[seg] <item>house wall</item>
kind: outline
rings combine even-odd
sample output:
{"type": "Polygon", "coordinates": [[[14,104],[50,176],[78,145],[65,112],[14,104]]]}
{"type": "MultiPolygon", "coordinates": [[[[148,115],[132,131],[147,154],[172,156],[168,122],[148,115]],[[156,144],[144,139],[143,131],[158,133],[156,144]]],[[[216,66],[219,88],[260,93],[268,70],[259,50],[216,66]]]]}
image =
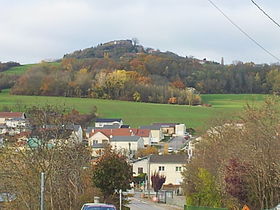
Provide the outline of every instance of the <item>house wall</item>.
{"type": "Polygon", "coordinates": [[[144,142],[144,146],[148,146],[151,145],[151,136],[147,137],[142,137],[144,142]]]}
{"type": "Polygon", "coordinates": [[[4,124],[5,122],[5,118],[0,118],[0,124],[4,124]]]}
{"type": "Polygon", "coordinates": [[[175,132],[176,136],[184,136],[186,131],[186,127],[185,124],[180,124],[175,126],[176,134],[175,132]]]}
{"type": "Polygon", "coordinates": [[[131,142],[127,141],[118,141],[110,142],[110,145],[111,143],[113,149],[121,150],[126,151],[128,152],[129,150],[133,153],[131,154],[135,154],[138,149],[144,148],[144,143],[143,138],[139,138],[139,139],[140,140],[131,142]]]}
{"type": "Polygon", "coordinates": [[[160,174],[166,176],[166,180],[164,184],[165,185],[171,184],[175,185],[179,185],[182,181],[182,177],[181,172],[183,169],[183,164],[177,163],[151,163],[150,166],[150,177],[155,171],[157,172],[158,170],[160,174]],[[160,167],[164,166],[164,171],[159,171],[159,167],[160,167]],[[176,167],[181,167],[181,171],[176,171],[176,167]]]}
{"type": "Polygon", "coordinates": [[[110,139],[102,133],[100,132],[98,132],[92,136],[88,139],[88,146],[92,146],[94,141],[96,140],[98,144],[101,144],[103,140],[107,140],[109,143],[110,139]]]}
{"type": "Polygon", "coordinates": [[[164,137],[163,134],[161,130],[151,130],[151,144],[158,144],[160,140],[161,141],[164,137]]]}
{"type": "Polygon", "coordinates": [[[163,127],[160,129],[162,129],[162,133],[165,135],[169,136],[175,134],[175,127],[165,127],[167,128],[163,127]]]}
{"type": "MultiPolygon", "coordinates": [[[[155,171],[158,172],[159,170],[159,166],[164,166],[164,171],[160,171],[159,173],[166,176],[166,180],[164,184],[165,185],[171,184],[175,185],[179,185],[182,181],[183,177],[182,177],[181,173],[183,170],[183,164],[177,163],[150,163],[150,178],[155,171]],[[176,167],[181,167],[181,171],[176,171],[176,167]]],[[[142,159],[133,163],[133,174],[134,176],[138,176],[138,170],[139,168],[143,168],[143,173],[148,173],[148,159],[142,159]]]]}
{"type": "Polygon", "coordinates": [[[142,168],[143,169],[143,173],[146,173],[147,175],[148,165],[148,159],[141,159],[143,160],[136,161],[136,162],[132,164],[133,168],[133,176],[138,176],[139,174],[138,172],[138,168],[142,168]]]}
{"type": "Polygon", "coordinates": [[[113,122],[95,122],[95,127],[105,127],[103,126],[108,125],[119,124],[120,126],[124,124],[123,123],[121,120],[121,122],[115,121],[113,122]]]}
{"type": "Polygon", "coordinates": [[[25,127],[26,125],[26,121],[24,120],[13,120],[7,119],[5,122],[8,128],[9,127],[14,127],[12,128],[19,127],[25,127]]]}

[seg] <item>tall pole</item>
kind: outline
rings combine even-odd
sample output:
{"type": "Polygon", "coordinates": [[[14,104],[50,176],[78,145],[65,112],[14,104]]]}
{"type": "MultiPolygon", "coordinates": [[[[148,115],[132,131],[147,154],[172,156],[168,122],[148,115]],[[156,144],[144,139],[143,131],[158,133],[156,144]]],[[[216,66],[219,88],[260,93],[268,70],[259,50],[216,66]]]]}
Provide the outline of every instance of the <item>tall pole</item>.
{"type": "Polygon", "coordinates": [[[150,197],[150,159],[151,155],[149,155],[148,158],[148,169],[147,173],[148,175],[147,180],[148,178],[147,183],[148,197],[149,199],[150,197]]]}
{"type": "Polygon", "coordinates": [[[120,188],[119,192],[120,206],[120,208],[118,209],[122,210],[122,190],[120,188]]]}
{"type": "Polygon", "coordinates": [[[44,172],[41,172],[41,180],[40,195],[40,210],[44,210],[44,174],[45,176],[44,172]]]}

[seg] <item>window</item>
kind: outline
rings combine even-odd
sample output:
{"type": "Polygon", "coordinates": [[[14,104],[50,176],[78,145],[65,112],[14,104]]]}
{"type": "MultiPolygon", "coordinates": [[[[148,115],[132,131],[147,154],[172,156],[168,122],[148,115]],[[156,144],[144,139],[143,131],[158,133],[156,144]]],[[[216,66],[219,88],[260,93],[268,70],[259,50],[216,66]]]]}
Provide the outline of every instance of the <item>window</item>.
{"type": "Polygon", "coordinates": [[[165,169],[165,167],[163,166],[159,166],[159,171],[164,171],[165,169]]]}
{"type": "Polygon", "coordinates": [[[176,166],[176,171],[181,172],[182,168],[181,166],[176,166]]]}
{"type": "Polygon", "coordinates": [[[102,144],[108,144],[108,140],[102,140],[102,144]]]}
{"type": "Polygon", "coordinates": [[[93,140],[93,144],[98,144],[98,140],[93,140]]]}
{"type": "Polygon", "coordinates": [[[143,168],[142,167],[138,167],[138,174],[143,174],[143,168]]]}

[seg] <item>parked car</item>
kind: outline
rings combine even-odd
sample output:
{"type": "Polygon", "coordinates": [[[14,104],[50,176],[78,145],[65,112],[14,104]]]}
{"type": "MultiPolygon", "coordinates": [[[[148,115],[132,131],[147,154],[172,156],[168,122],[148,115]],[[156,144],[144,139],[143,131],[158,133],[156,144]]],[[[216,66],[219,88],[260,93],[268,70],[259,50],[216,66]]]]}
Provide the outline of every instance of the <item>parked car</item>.
{"type": "Polygon", "coordinates": [[[81,209],[82,210],[116,210],[116,207],[114,205],[101,203],[86,203],[86,205],[85,203],[81,209]]]}

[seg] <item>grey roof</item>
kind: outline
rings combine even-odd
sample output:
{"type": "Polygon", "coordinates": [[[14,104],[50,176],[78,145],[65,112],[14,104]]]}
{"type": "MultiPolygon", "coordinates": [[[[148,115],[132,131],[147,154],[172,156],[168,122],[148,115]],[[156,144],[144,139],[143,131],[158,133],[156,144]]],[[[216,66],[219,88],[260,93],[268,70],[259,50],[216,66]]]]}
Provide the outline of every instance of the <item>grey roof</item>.
{"type": "Polygon", "coordinates": [[[95,129],[111,129],[120,128],[120,125],[115,123],[112,125],[104,125],[104,126],[100,128],[101,127],[95,129]]]}
{"type": "Polygon", "coordinates": [[[178,163],[182,164],[187,163],[187,155],[185,154],[171,154],[169,155],[151,155],[150,160],[151,163],[178,163]]]}
{"type": "Polygon", "coordinates": [[[94,121],[97,122],[116,122],[114,121],[120,122],[123,120],[119,118],[98,118],[94,121]]]}
{"type": "Polygon", "coordinates": [[[164,127],[174,127],[180,123],[153,123],[152,125],[164,127]]]}
{"type": "Polygon", "coordinates": [[[140,129],[144,129],[155,130],[160,130],[161,126],[159,125],[150,125],[146,126],[140,126],[140,129]]]}
{"type": "Polygon", "coordinates": [[[113,136],[110,141],[113,142],[120,142],[125,141],[129,142],[134,141],[136,142],[142,137],[138,136],[113,136]]]}
{"type": "Polygon", "coordinates": [[[68,125],[67,124],[66,129],[77,131],[80,131],[78,130],[82,127],[79,125],[68,125]]]}

